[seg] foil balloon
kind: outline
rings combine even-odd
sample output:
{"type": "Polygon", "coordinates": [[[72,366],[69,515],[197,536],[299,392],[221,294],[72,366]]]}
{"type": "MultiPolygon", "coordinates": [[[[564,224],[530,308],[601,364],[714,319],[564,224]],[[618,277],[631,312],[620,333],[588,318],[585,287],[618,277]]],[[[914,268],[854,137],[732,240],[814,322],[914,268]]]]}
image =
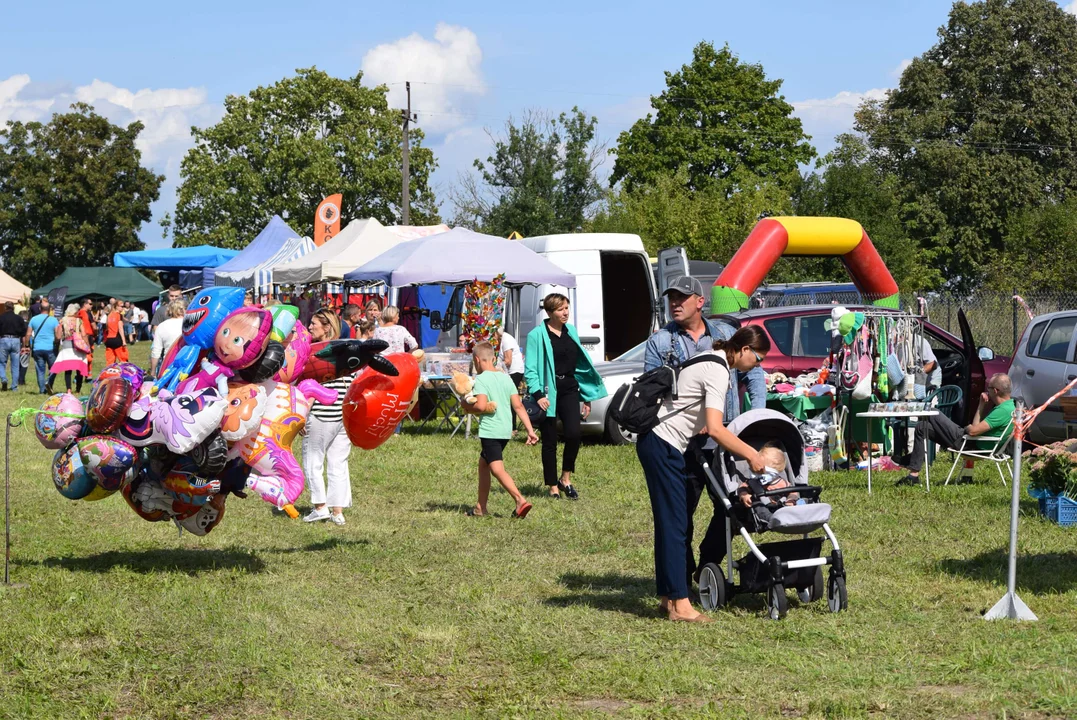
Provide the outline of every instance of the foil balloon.
{"type": "Polygon", "coordinates": [[[130,382],[120,377],[110,377],[99,381],[93,389],[86,405],[86,422],[95,433],[106,434],[112,433],[124,423],[134,398],[134,393],[130,382]]]}
{"type": "Polygon", "coordinates": [[[297,386],[271,382],[262,384],[267,396],[266,410],[261,419],[258,432],[234,445],[229,453],[230,459],[241,458],[252,470],[246,486],[257,493],[266,501],[284,511],[293,518],[299,515],[292,505],[304,489],[304,475],[291,449],[295,437],[303,430],[311,407],[315,401],[330,405],[336,400],[337,392],[326,388],[311,380],[303,380],[297,386]]]}
{"type": "Polygon", "coordinates": [[[212,347],[220,325],[228,315],[243,306],[245,290],[239,287],[215,287],[203,290],[196,294],[189,305],[183,319],[183,334],[174,346],[162,368],[161,374],[156,384],[158,388],[174,391],[180,381],[189,376],[197,365],[203,351],[212,347]]]}
{"type": "Polygon", "coordinates": [[[77,444],[73,444],[68,447],[57,451],[53,461],[52,475],[54,484],[57,490],[65,497],[72,500],[77,500],[87,497],[97,486],[97,482],[85,467],[81,459],[80,452],[77,444]]]}
{"type": "Polygon", "coordinates": [[[214,430],[204,441],[191,450],[188,456],[196,466],[200,476],[213,477],[223,470],[227,460],[228,444],[219,430],[214,430]]]}
{"type": "Polygon", "coordinates": [[[299,308],[292,305],[281,304],[272,306],[267,309],[272,313],[273,323],[270,339],[282,343],[292,334],[294,328],[297,327],[297,323],[299,316],[299,308]]]}
{"type": "Polygon", "coordinates": [[[214,356],[217,362],[233,370],[246,368],[254,364],[264,353],[273,327],[273,314],[261,307],[243,307],[227,315],[221,324],[216,334],[213,346],[214,356]]]}
{"type": "Polygon", "coordinates": [[[201,506],[213,495],[217,494],[220,490],[221,484],[220,480],[208,477],[201,473],[194,459],[180,458],[171,469],[160,481],[161,486],[175,495],[175,499],[187,505],[201,506]]]}
{"type": "Polygon", "coordinates": [[[136,461],[138,456],[135,448],[125,441],[108,436],[94,435],[80,439],[77,443],[79,455],[83,466],[94,479],[100,487],[109,492],[114,492],[120,488],[136,461]]]}
{"type": "Polygon", "coordinates": [[[207,534],[217,526],[223,518],[227,496],[219,494],[213,496],[194,514],[181,520],[177,520],[177,524],[195,536],[203,536],[207,534]]]}
{"type": "Polygon", "coordinates": [[[164,445],[170,452],[181,455],[189,453],[219,427],[223,418],[227,401],[211,387],[190,393],[173,395],[162,389],[156,399],[149,396],[142,397],[133,404],[126,420],[119,429],[118,434],[120,438],[137,447],[164,445]]]}
{"type": "Polygon", "coordinates": [[[319,382],[327,382],[342,376],[352,374],[365,367],[369,366],[384,374],[394,375],[397,371],[393,364],[384,359],[380,353],[389,347],[385,340],[370,339],[372,340],[338,340],[317,343],[311,346],[311,354],[299,376],[300,379],[313,379],[319,382]]]}
{"type": "Polygon", "coordinates": [[[284,349],[284,356],[282,366],[274,377],[278,382],[291,383],[298,380],[311,354],[311,340],[308,330],[300,324],[297,324],[284,349]]]}
{"type": "Polygon", "coordinates": [[[104,380],[111,378],[121,378],[128,381],[132,388],[133,397],[137,397],[140,393],[144,380],[145,373],[138,365],[128,362],[110,364],[102,369],[94,383],[95,386],[104,380]]]}
{"type": "Polygon", "coordinates": [[[420,377],[418,361],[409,353],[393,353],[384,358],[392,363],[398,372],[396,376],[385,375],[370,367],[365,368],[350,385],[345,396],[343,406],[343,423],[347,434],[353,445],[370,450],[375,449],[391,436],[406,413],[419,384],[420,377]]]}
{"type": "Polygon", "coordinates": [[[252,434],[258,428],[266,407],[267,396],[265,388],[258,384],[232,384],[229,388],[224,414],[221,425],[221,435],[227,442],[236,442],[252,434]]]}
{"type": "Polygon", "coordinates": [[[82,432],[84,421],[83,407],[81,401],[70,392],[49,396],[42,405],[35,419],[35,434],[44,447],[55,450],[64,448],[77,438],[82,432]]]}
{"type": "Polygon", "coordinates": [[[260,383],[270,379],[282,368],[285,356],[285,347],[277,341],[269,341],[262,356],[251,365],[239,371],[239,375],[248,382],[260,383]]]}

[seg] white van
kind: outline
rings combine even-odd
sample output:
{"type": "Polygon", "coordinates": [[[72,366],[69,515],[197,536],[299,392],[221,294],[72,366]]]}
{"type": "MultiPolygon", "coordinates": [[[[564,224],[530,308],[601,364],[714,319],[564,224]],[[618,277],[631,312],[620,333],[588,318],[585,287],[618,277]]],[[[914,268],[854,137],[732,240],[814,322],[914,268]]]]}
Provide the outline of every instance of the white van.
{"type": "Polygon", "coordinates": [[[529,331],[548,317],[539,305],[549,292],[561,292],[572,300],[570,321],[577,329],[582,344],[595,362],[614,358],[642,342],[657,328],[658,291],[648,255],[638,235],[617,233],[581,233],[531,237],[521,240],[527,247],[576,276],[576,287],[573,292],[557,285],[527,286],[520,291],[519,331],[521,344],[529,331]]]}

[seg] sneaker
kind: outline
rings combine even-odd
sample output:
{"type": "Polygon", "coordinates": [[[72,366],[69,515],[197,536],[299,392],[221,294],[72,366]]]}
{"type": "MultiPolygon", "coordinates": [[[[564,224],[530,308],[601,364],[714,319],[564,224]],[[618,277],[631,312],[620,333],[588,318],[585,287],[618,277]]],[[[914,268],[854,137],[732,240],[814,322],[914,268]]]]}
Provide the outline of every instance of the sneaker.
{"type": "Polygon", "coordinates": [[[331,515],[328,509],[324,507],[320,509],[316,508],[311,511],[308,515],[304,517],[304,522],[314,522],[329,519],[331,515]]]}
{"type": "Polygon", "coordinates": [[[897,486],[916,486],[920,484],[920,480],[918,476],[914,476],[910,474],[898,480],[895,484],[897,486]]]}
{"type": "Polygon", "coordinates": [[[338,526],[342,526],[346,524],[345,517],[341,514],[331,514],[330,518],[334,524],[338,526]]]}

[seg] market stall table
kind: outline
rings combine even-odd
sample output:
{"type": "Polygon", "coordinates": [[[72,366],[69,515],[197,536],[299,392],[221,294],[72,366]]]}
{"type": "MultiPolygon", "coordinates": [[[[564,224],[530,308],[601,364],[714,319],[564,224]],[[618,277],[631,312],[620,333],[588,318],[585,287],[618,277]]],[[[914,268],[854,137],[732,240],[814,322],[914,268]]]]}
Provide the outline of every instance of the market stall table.
{"type": "Polygon", "coordinates": [[[417,421],[420,428],[432,422],[436,423],[435,430],[439,431],[445,428],[451,428],[450,438],[454,436],[461,427],[467,425],[465,437],[470,438],[470,416],[462,410],[460,400],[450,386],[453,377],[445,375],[428,375],[421,378],[420,393],[429,393],[432,397],[433,405],[429,411],[417,421]],[[439,411],[441,416],[439,421],[439,411]]]}
{"type": "MultiPolygon", "coordinates": [[[[786,413],[799,420],[804,421],[830,408],[834,400],[834,396],[830,394],[817,396],[783,394],[773,393],[767,393],[766,404],[768,408],[786,413]]],[[[748,403],[747,396],[744,397],[748,403]]],[[[749,404],[747,409],[751,409],[749,404]]]]}
{"type": "MultiPolygon", "coordinates": [[[[915,411],[870,411],[856,414],[857,418],[878,419],[920,418],[939,415],[939,410],[919,410],[915,411]]],[[[867,433],[868,455],[867,462],[868,484],[868,491],[871,495],[872,462],[871,453],[871,428],[873,423],[869,421],[867,425],[867,433]]],[[[930,491],[929,465],[925,463],[924,469],[925,473],[926,491],[930,491]]]]}

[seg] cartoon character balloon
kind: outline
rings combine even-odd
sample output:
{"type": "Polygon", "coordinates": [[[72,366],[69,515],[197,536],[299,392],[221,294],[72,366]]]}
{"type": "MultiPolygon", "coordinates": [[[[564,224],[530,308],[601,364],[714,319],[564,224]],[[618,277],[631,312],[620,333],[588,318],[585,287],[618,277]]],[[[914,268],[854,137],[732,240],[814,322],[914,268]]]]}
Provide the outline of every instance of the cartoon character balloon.
{"type": "Polygon", "coordinates": [[[120,438],[137,447],[163,445],[171,452],[182,455],[190,452],[218,429],[224,416],[227,400],[219,395],[215,389],[208,388],[185,394],[173,395],[162,389],[156,398],[146,395],[134,403],[126,420],[119,429],[118,434],[120,438]]]}
{"type": "Polygon", "coordinates": [[[373,339],[370,340],[337,340],[317,343],[311,346],[311,354],[299,376],[300,379],[313,379],[319,382],[326,382],[341,376],[354,373],[365,367],[371,367],[377,372],[391,376],[397,374],[397,368],[379,354],[389,347],[385,340],[373,339]]]}
{"type": "Polygon", "coordinates": [[[326,388],[313,380],[305,380],[294,386],[270,381],[262,384],[268,399],[258,432],[236,443],[229,452],[230,459],[241,458],[252,470],[246,486],[256,492],[265,500],[288,513],[293,518],[299,516],[292,505],[302,492],[305,484],[303,473],[291,449],[295,437],[303,430],[311,407],[315,401],[330,405],[336,400],[337,392],[326,388]]]}
{"type": "Polygon", "coordinates": [[[372,366],[365,368],[350,385],[345,396],[343,407],[343,425],[352,444],[371,451],[390,437],[408,409],[419,383],[420,376],[418,363],[412,355],[407,353],[395,353],[385,356],[385,360],[393,364],[398,373],[395,377],[382,374],[372,366]]]}
{"type": "Polygon", "coordinates": [[[269,310],[259,307],[243,307],[229,314],[222,322],[216,334],[213,346],[214,356],[217,362],[233,370],[239,370],[253,365],[263,354],[273,329],[273,315],[269,310]]]}
{"type": "Polygon", "coordinates": [[[35,419],[35,434],[45,448],[57,450],[66,447],[81,434],[84,424],[84,413],[81,401],[71,393],[63,393],[50,396],[42,405],[35,419]]]}
{"type": "Polygon", "coordinates": [[[298,379],[311,355],[311,338],[307,329],[300,324],[297,324],[285,346],[282,366],[273,378],[279,382],[290,383],[298,379]]]}
{"type": "Polygon", "coordinates": [[[163,365],[156,387],[174,391],[180,381],[187,377],[197,365],[202,353],[213,345],[218,329],[227,316],[243,306],[245,290],[239,287],[216,287],[203,290],[194,296],[184,316],[182,337],[176,343],[163,365]]]}
{"type": "Polygon", "coordinates": [[[273,321],[273,329],[271,335],[272,340],[283,343],[285,339],[290,336],[294,328],[298,326],[299,311],[298,307],[291,305],[281,304],[272,306],[268,309],[272,313],[273,321]]]}

